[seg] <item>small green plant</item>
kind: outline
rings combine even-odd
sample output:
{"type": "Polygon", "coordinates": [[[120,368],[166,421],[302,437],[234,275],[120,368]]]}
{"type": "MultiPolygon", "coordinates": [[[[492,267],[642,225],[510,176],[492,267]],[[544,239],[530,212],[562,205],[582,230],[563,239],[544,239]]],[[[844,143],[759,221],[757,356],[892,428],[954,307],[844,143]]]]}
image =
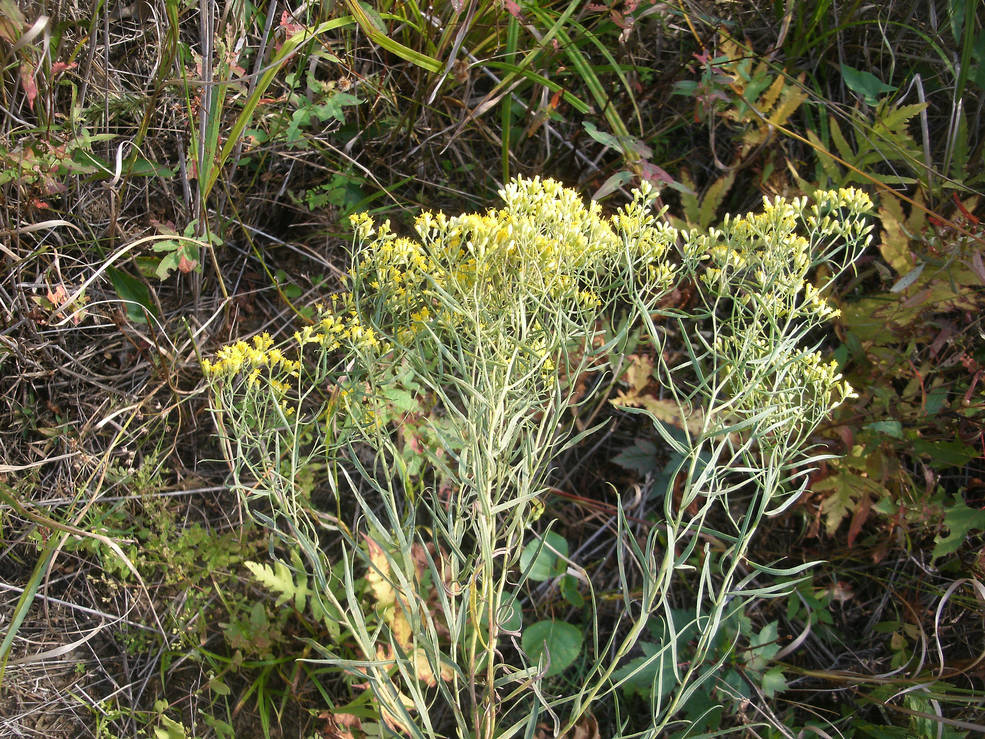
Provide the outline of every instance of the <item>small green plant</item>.
{"type": "Polygon", "coordinates": [[[952,471],[982,460],[981,431],[985,410],[981,390],[985,353],[980,338],[981,324],[966,317],[979,314],[983,305],[980,289],[985,270],[976,252],[982,229],[973,215],[975,200],[960,202],[952,218],[966,230],[965,234],[934,223],[916,206],[906,217],[896,199],[886,198],[880,210],[882,230],[878,246],[882,261],[875,261],[867,280],[873,287],[860,298],[844,297],[839,320],[843,341],[835,353],[849,378],[866,379],[867,390],[838,414],[836,430],[845,447],[845,456],[833,463],[811,488],[820,496],[819,511],[827,535],[832,536],[847,523],[847,544],[853,547],[868,523],[881,520],[880,535],[870,542],[877,561],[886,557],[895,531],[919,538],[931,533],[936,540],[931,555],[935,558],[953,554],[970,531],[984,528],[980,511],[970,511],[965,499],[976,500],[966,481],[952,471]]]}
{"type": "MultiPolygon", "coordinates": [[[[610,219],[554,181],[517,179],[502,190],[502,208],[455,217],[424,212],[416,221],[417,239],[400,237],[363,215],[352,218],[357,240],[346,290],[321,310],[317,322],[294,333],[293,349],[275,347],[267,335],[229,345],[203,367],[213,386],[216,419],[235,485],[252,511],[297,557],[253,570],[281,599],[305,599],[313,611],[338,622],[341,639],[315,645],[325,661],[371,691],[383,723],[416,737],[455,732],[462,736],[512,736],[549,719],[557,736],[571,729],[599,700],[616,700],[618,689],[661,662],[667,689],[652,690],[647,735],[659,736],[692,692],[715,675],[714,655],[723,623],[749,600],[782,592],[785,585],[754,585],[756,579],[797,573],[750,565],[747,550],[760,521],[783,510],[803,487],[804,454],[814,427],[852,391],[807,343],[813,331],[834,313],[810,278],[816,266],[829,264],[847,246],[847,263],[867,241],[869,199],[855,190],[816,194],[816,201],[766,201],[763,212],[730,219],[706,233],[676,231],[651,212],[647,185],[610,219]],[[680,497],[659,491],[661,523],[643,543],[631,536],[620,506],[616,539],[624,613],[611,625],[591,616],[581,628],[550,618],[522,628],[515,610],[524,583],[584,570],[557,535],[533,533],[540,498],[557,454],[595,430],[572,434],[565,418],[587,396],[576,396],[577,379],[624,345],[631,328],[640,323],[657,351],[652,373],[681,418],[700,417],[697,427],[670,427],[644,405],[640,409],[679,462],[666,479],[683,483],[680,497]],[[671,626],[642,662],[633,661],[648,627],[670,612],[669,594],[681,577],[702,583],[688,619],[696,634],[683,641],[671,626]],[[660,307],[664,295],[687,280],[699,286],[701,306],[689,314],[660,307]],[[724,511],[730,524],[717,551],[697,549],[712,511],[724,511]],[[580,658],[579,680],[559,682],[561,670],[580,658]],[[405,419],[427,432],[403,434],[405,419]],[[410,467],[407,445],[425,462],[410,467]],[[298,483],[315,469],[315,485],[298,483]],[[520,649],[509,647],[522,630],[520,649]]],[[[743,666],[766,687],[780,684],[766,672],[768,632],[753,633],[743,666]]],[[[598,604],[589,583],[589,613],[598,604]]]]}
{"type": "Polygon", "coordinates": [[[823,129],[828,132],[833,148],[812,131],[808,131],[808,138],[814,146],[818,161],[817,182],[842,186],[852,183],[878,182],[887,185],[905,185],[917,182],[912,173],[922,174],[924,169],[924,155],[909,130],[910,121],[926,108],[926,104],[918,103],[900,106],[885,98],[877,104],[871,118],[860,111],[853,111],[849,123],[855,132],[854,143],[849,142],[834,116],[829,116],[823,129]],[[832,156],[831,151],[837,152],[838,160],[832,156]],[[881,167],[889,168],[885,173],[880,171],[881,167]]]}
{"type": "Polygon", "coordinates": [[[690,228],[707,229],[715,222],[718,212],[736,181],[737,173],[755,163],[760,171],[759,182],[763,184],[781,165],[775,161],[773,150],[768,146],[778,130],[782,131],[807,98],[803,85],[804,75],[794,78],[752,54],[748,43],[742,43],[720,30],[715,54],[707,50],[694,57],[700,65],[700,80],[681,80],[674,85],[674,93],[694,99],[694,122],[707,122],[714,135],[734,139],[733,153],[722,161],[714,154],[719,168],[726,172],[706,185],[700,196],[689,172],[682,172],[681,201],[685,223],[690,228]],[[765,154],[766,162],[755,161],[765,154]]]}

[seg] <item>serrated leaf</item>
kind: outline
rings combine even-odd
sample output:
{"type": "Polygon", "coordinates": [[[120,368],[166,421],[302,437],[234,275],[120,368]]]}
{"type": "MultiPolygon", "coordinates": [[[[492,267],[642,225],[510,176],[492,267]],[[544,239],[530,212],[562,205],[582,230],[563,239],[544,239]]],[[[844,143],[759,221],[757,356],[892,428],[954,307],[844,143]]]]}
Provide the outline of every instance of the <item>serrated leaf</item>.
{"type": "Polygon", "coordinates": [[[781,668],[775,667],[765,672],[762,678],[761,685],[762,690],[765,696],[770,699],[774,698],[776,694],[782,692],[787,689],[787,684],[781,668]]]}
{"type": "Polygon", "coordinates": [[[624,381],[628,384],[630,390],[634,393],[639,393],[648,385],[652,378],[654,366],[652,361],[648,355],[630,355],[630,364],[623,377],[624,381]]]}
{"type": "Polygon", "coordinates": [[[162,257],[155,271],[156,276],[163,281],[167,279],[171,272],[178,268],[180,259],[177,252],[171,252],[162,257]]]}
{"type": "Polygon", "coordinates": [[[873,127],[878,132],[911,138],[906,128],[909,121],[927,107],[927,103],[916,103],[904,106],[895,106],[886,102],[882,104],[877,111],[873,127]]]}
{"type": "Polygon", "coordinates": [[[854,512],[863,495],[873,496],[877,501],[890,496],[889,491],[878,482],[850,471],[842,469],[834,474],[815,483],[812,488],[815,492],[828,493],[821,503],[820,510],[825,520],[825,531],[830,536],[834,536],[841,522],[854,512]]]}
{"type": "Polygon", "coordinates": [[[419,404],[416,397],[406,390],[399,388],[389,387],[383,393],[384,397],[399,411],[407,413],[414,412],[419,410],[419,404]]]}
{"type": "Polygon", "coordinates": [[[612,462],[627,470],[645,475],[658,469],[657,458],[657,446],[652,442],[645,439],[638,439],[630,446],[625,448],[617,455],[613,457],[612,462]]]}
{"type": "Polygon", "coordinates": [[[699,433],[704,423],[703,408],[681,408],[677,401],[668,399],[659,399],[649,394],[641,395],[637,393],[625,392],[619,392],[610,402],[617,407],[642,408],[655,420],[660,423],[681,429],[685,427],[693,433],[699,433]]]}
{"type": "Polygon", "coordinates": [[[360,104],[364,101],[354,95],[346,93],[338,92],[333,95],[323,104],[318,106],[319,112],[319,116],[323,121],[330,117],[340,122],[345,122],[345,117],[342,109],[347,106],[355,106],[360,104]]]}
{"type": "Polygon", "coordinates": [[[757,105],[759,112],[767,117],[783,91],[785,82],[783,75],[776,77],[759,98],[757,105]]]}
{"type": "Polygon", "coordinates": [[[681,183],[689,189],[689,192],[681,194],[681,203],[683,208],[685,221],[691,227],[696,226],[700,219],[699,212],[700,204],[696,190],[696,186],[694,182],[687,171],[682,171],[680,175],[681,183]]]}
{"type": "Polygon", "coordinates": [[[258,582],[271,592],[279,594],[274,607],[278,607],[295,598],[297,592],[292,571],[282,561],[274,561],[274,567],[251,561],[243,562],[258,582]]]}
{"type": "Polygon", "coordinates": [[[699,228],[704,229],[708,228],[715,219],[718,210],[734,183],[737,171],[733,169],[718,179],[708,187],[701,201],[698,224],[699,228]]]}
{"type": "Polygon", "coordinates": [[[899,275],[904,275],[915,267],[914,259],[909,247],[909,236],[903,225],[903,215],[899,201],[894,198],[885,198],[879,213],[883,228],[881,242],[878,247],[884,259],[899,275]]]}
{"type": "Polygon", "coordinates": [[[829,131],[838,153],[842,159],[849,161],[855,158],[855,152],[845,138],[835,118],[832,115],[829,119],[829,131]]]}
{"type": "Polygon", "coordinates": [[[785,87],[779,104],[770,116],[768,121],[773,125],[782,126],[786,124],[792,115],[797,111],[807,98],[807,94],[803,86],[805,75],[802,73],[798,78],[798,84],[785,87]]]}

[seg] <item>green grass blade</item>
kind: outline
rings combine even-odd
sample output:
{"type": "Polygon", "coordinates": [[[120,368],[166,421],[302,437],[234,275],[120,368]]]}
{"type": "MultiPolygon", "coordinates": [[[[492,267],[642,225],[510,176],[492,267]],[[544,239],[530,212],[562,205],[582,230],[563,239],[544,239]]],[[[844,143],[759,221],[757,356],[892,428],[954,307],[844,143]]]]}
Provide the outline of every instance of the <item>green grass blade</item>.
{"type": "MultiPolygon", "coordinates": [[[[628,129],[612,102],[611,98],[588,59],[566,31],[559,29],[558,38],[566,54],[579,76],[591,93],[613,131],[620,136],[630,136],[628,129]]],[[[576,38],[584,38],[594,45],[604,57],[618,77],[632,102],[640,132],[643,130],[642,117],[628,81],[622,69],[606,46],[588,29],[575,22],[572,26],[576,38]]],[[[545,13],[539,11],[538,16],[546,17],[545,13]]]]}
{"type": "MultiPolygon", "coordinates": [[[[501,154],[503,182],[507,182],[510,176],[509,155],[511,144],[512,118],[512,96],[508,95],[504,98],[501,108],[501,154]]],[[[515,17],[510,16],[507,32],[506,55],[507,64],[511,64],[516,57],[519,34],[519,23],[515,17]]]]}
{"type": "Polygon", "coordinates": [[[3,640],[0,644],[0,685],[2,685],[5,670],[13,642],[20,627],[23,623],[33,603],[42,580],[49,567],[52,558],[60,540],[59,536],[50,536],[10,617],[10,624],[3,640]]]}
{"type": "Polygon", "coordinates": [[[416,51],[394,40],[381,31],[374,23],[366,11],[357,0],[347,0],[346,4],[360,27],[373,42],[401,58],[427,70],[433,73],[441,72],[442,65],[439,60],[416,51]]]}
{"type": "Polygon", "coordinates": [[[352,16],[344,17],[324,22],[311,31],[304,31],[288,38],[274,57],[249,97],[230,131],[213,167],[210,171],[203,189],[203,197],[207,197],[213,188],[224,165],[234,150],[245,129],[253,119],[254,112],[267,89],[283,66],[297,51],[305,43],[327,32],[357,23],[352,16]]]}

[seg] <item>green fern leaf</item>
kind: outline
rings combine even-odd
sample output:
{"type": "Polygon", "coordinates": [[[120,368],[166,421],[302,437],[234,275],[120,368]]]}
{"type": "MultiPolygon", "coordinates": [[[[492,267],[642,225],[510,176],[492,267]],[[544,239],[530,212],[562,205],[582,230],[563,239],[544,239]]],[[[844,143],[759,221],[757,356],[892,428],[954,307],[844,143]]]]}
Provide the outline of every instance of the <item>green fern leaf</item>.
{"type": "MultiPolygon", "coordinates": [[[[244,563],[259,583],[271,592],[279,594],[274,607],[278,607],[291,600],[297,598],[299,592],[295,584],[293,574],[286,564],[280,561],[275,561],[273,569],[268,565],[250,561],[244,563]]],[[[301,595],[301,607],[297,610],[303,610],[304,598],[307,593],[307,585],[305,577],[304,591],[301,595]]]]}

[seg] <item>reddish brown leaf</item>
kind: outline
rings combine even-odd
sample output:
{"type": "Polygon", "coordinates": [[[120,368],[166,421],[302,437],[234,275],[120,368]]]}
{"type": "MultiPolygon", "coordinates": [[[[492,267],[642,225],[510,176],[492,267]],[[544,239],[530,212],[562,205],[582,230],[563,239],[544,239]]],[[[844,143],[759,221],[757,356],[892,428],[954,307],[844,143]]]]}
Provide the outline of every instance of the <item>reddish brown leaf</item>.
{"type": "Polygon", "coordinates": [[[652,184],[658,186],[662,184],[673,183],[673,178],[662,168],[648,161],[643,160],[640,164],[641,174],[643,178],[647,180],[652,184]]]}
{"type": "Polygon", "coordinates": [[[288,38],[301,32],[304,30],[304,26],[300,24],[293,22],[291,14],[285,10],[282,13],[279,25],[281,29],[285,32],[286,37],[288,38]]]}
{"type": "Polygon", "coordinates": [[[33,111],[34,102],[38,94],[38,89],[34,77],[34,69],[27,63],[25,62],[20,65],[20,79],[21,85],[25,93],[29,108],[33,111]]]}
{"type": "Polygon", "coordinates": [[[52,77],[57,76],[69,70],[74,69],[78,66],[76,62],[67,63],[65,62],[56,62],[52,67],[52,77]]]}
{"type": "Polygon", "coordinates": [[[854,543],[864,524],[869,517],[872,505],[872,500],[870,496],[864,495],[860,501],[852,517],[847,536],[847,544],[849,548],[853,547],[854,543]]]}
{"type": "Polygon", "coordinates": [[[49,300],[53,307],[60,306],[67,299],[68,295],[63,285],[58,284],[54,289],[49,289],[47,292],[47,299],[49,300]]]}
{"type": "Polygon", "coordinates": [[[971,213],[959,199],[956,191],[953,195],[953,199],[957,207],[969,222],[976,225],[979,223],[979,219],[971,213]]]}
{"type": "Polygon", "coordinates": [[[190,260],[183,254],[181,254],[179,259],[178,266],[178,270],[185,274],[189,273],[195,269],[198,264],[197,260],[190,260]]]}

